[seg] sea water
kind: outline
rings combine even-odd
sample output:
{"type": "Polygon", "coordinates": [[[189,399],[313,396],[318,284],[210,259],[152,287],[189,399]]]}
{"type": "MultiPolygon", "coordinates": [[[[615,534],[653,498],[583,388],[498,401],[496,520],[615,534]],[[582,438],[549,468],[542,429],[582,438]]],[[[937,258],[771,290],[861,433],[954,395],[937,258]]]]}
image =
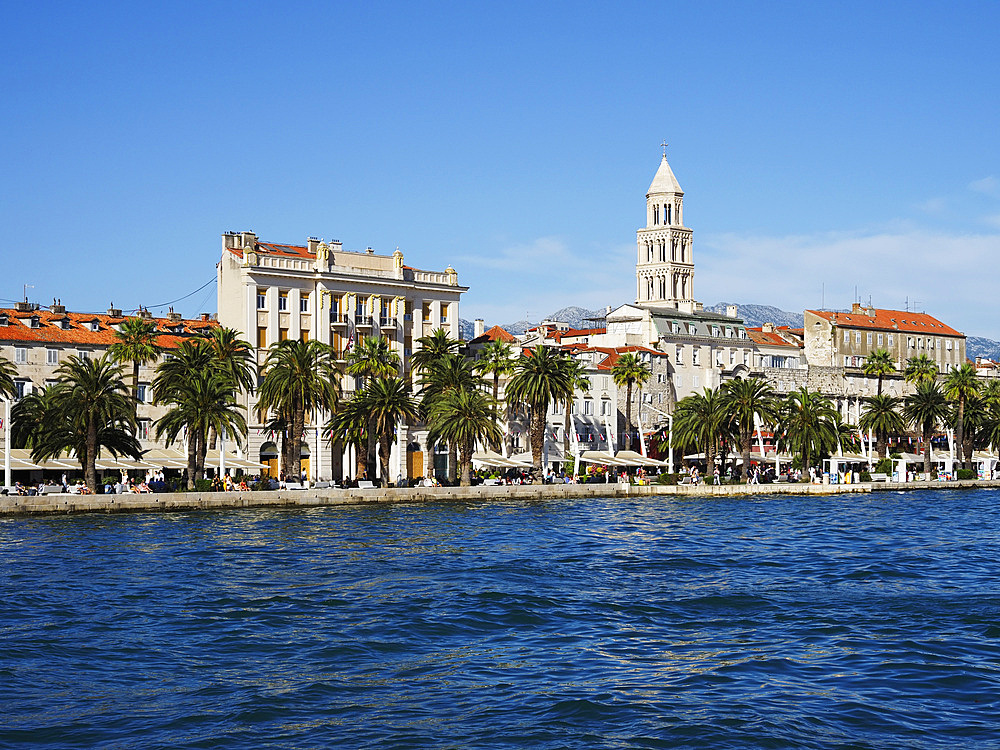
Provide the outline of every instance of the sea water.
{"type": "Polygon", "coordinates": [[[1000,748],[1000,496],[995,491],[942,491],[828,497],[580,499],[537,502],[520,501],[5,519],[0,522],[0,747],[117,748],[509,747],[514,748],[1000,748]]]}

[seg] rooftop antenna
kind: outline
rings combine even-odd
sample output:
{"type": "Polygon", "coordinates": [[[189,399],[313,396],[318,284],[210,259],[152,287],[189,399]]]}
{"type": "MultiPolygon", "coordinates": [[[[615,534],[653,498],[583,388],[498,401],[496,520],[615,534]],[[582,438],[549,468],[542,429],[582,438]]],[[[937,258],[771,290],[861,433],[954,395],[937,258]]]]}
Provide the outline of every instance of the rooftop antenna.
{"type": "Polygon", "coordinates": [[[821,288],[821,310],[825,310],[825,282],[823,282],[821,288]]]}
{"type": "Polygon", "coordinates": [[[27,291],[25,291],[29,288],[35,288],[34,285],[27,284],[23,284],[23,300],[26,304],[28,302],[27,291]]]}

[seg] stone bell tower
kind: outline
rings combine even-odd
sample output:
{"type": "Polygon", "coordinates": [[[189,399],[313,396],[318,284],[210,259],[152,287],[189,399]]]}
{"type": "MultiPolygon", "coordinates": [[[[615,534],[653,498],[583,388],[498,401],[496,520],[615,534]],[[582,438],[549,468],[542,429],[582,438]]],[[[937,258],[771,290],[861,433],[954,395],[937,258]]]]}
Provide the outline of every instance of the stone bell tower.
{"type": "Polygon", "coordinates": [[[692,245],[693,231],[683,225],[683,192],[667,161],[664,144],[663,158],[646,194],[646,226],[637,231],[637,262],[636,266],[637,294],[636,303],[642,307],[679,309],[690,312],[694,309],[693,277],[694,269],[692,245]]]}

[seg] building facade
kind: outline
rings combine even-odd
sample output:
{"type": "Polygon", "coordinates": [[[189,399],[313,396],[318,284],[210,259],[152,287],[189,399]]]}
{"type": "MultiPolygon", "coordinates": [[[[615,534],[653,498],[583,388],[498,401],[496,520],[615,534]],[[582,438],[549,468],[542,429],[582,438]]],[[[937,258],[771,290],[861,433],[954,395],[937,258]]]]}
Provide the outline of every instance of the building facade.
{"type": "MultiPolygon", "coordinates": [[[[401,358],[401,377],[413,379],[410,358],[419,338],[443,327],[452,338],[459,338],[459,300],[466,287],[459,286],[457,273],[451,266],[442,272],[421,270],[405,265],[403,253],[397,249],[392,255],[377,254],[370,249],[359,252],[345,251],[340,241],[325,242],[311,237],[303,246],[260,241],[253,232],[224,233],[221,259],[218,265],[218,315],[220,324],[240,331],[255,346],[258,364],[263,364],[268,346],[284,339],[316,340],[333,347],[337,361],[345,365],[347,352],[362,336],[382,336],[401,358]]],[[[338,480],[354,471],[354,460],[340,447],[331,447],[320,428],[329,415],[313,414],[303,437],[304,470],[312,480],[338,480]]],[[[421,476],[434,464],[426,452],[425,431],[417,427],[401,425],[393,452],[391,482],[401,474],[406,478],[421,476]]],[[[279,446],[257,421],[254,397],[248,397],[250,432],[249,458],[276,465],[279,446]]],[[[350,398],[359,385],[353,378],[343,378],[343,398],[350,398]]]]}

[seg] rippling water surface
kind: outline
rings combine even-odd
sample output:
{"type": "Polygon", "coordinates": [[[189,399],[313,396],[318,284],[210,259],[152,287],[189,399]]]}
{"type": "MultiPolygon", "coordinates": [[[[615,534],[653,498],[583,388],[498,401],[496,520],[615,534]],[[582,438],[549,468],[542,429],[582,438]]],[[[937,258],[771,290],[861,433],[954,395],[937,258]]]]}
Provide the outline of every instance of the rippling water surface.
{"type": "Polygon", "coordinates": [[[228,748],[341,747],[1000,748],[1000,516],[997,492],[983,490],[813,498],[577,500],[16,519],[0,521],[0,746],[228,748]]]}

